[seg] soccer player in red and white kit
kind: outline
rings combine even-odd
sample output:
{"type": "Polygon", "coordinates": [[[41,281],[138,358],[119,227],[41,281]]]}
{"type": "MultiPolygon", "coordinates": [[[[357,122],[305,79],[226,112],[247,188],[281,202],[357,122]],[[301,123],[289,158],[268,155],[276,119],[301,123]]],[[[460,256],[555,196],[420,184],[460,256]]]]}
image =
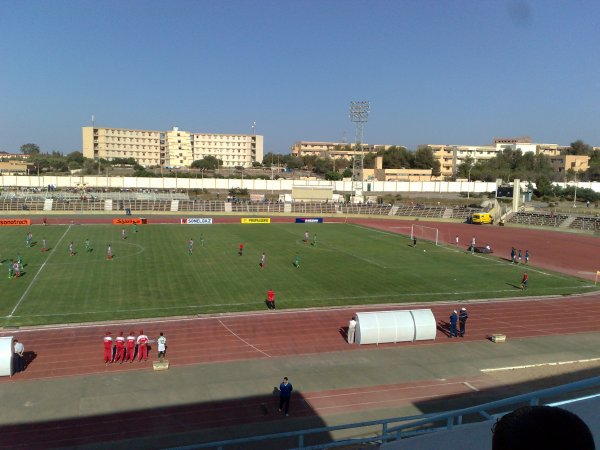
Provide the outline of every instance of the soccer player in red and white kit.
{"type": "Polygon", "coordinates": [[[134,361],[135,353],[136,338],[133,331],[130,331],[129,335],[126,340],[126,360],[132,362],[134,361]]]}
{"type": "Polygon", "coordinates": [[[112,362],[112,356],[113,340],[110,332],[107,332],[104,338],[104,358],[105,364],[112,362]]]}
{"type": "Polygon", "coordinates": [[[121,364],[123,363],[125,355],[125,337],[122,335],[125,334],[121,331],[118,337],[116,337],[115,341],[116,351],[115,358],[115,362],[119,362],[121,364]]]}
{"type": "Polygon", "coordinates": [[[139,336],[137,337],[138,351],[138,361],[141,361],[142,359],[147,360],[148,355],[147,352],[147,345],[149,340],[147,336],[144,334],[143,330],[141,330],[139,336]]]}

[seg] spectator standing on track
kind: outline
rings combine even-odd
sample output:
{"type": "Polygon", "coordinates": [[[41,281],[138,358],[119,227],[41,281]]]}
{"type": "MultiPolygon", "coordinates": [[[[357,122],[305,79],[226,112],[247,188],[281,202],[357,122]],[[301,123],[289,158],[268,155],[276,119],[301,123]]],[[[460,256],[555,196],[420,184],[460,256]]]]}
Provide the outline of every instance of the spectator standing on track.
{"type": "Polygon", "coordinates": [[[520,248],[518,251],[518,257],[517,255],[518,260],[517,264],[521,264],[522,258],[522,252],[520,248]]]}
{"type": "Polygon", "coordinates": [[[104,357],[105,365],[112,363],[113,341],[112,337],[110,332],[106,332],[106,334],[103,341],[104,349],[104,357]]]}
{"type": "Polygon", "coordinates": [[[130,363],[134,361],[135,357],[135,352],[136,338],[133,331],[130,331],[130,332],[126,340],[126,360],[130,362],[130,363]]]}
{"type": "Polygon", "coordinates": [[[148,338],[144,333],[143,330],[140,330],[140,334],[137,338],[138,352],[138,361],[142,361],[142,357],[146,362],[148,355],[148,349],[147,347],[149,339],[148,338]]]}
{"type": "Polygon", "coordinates": [[[459,335],[460,337],[464,337],[466,326],[466,322],[468,318],[468,314],[466,308],[462,307],[458,317],[459,323],[459,335]]]}
{"type": "Polygon", "coordinates": [[[167,340],[163,333],[164,332],[160,332],[159,338],[157,340],[157,344],[158,358],[162,358],[165,357],[166,353],[166,344],[167,340]]]}
{"type": "Polygon", "coordinates": [[[289,383],[288,377],[284,377],[279,387],[280,394],[279,409],[280,413],[283,409],[285,416],[288,416],[290,400],[292,391],[293,391],[293,387],[291,383],[289,383]]]}
{"type": "Polygon", "coordinates": [[[516,250],[513,246],[511,249],[511,262],[514,263],[516,262],[516,250]]]}
{"type": "Polygon", "coordinates": [[[458,317],[456,309],[455,311],[454,309],[449,318],[450,322],[449,329],[449,338],[456,337],[457,337],[457,321],[458,317]]]}
{"type": "Polygon", "coordinates": [[[459,237],[457,234],[455,238],[455,244],[457,248],[459,245],[459,237]]]}
{"type": "Polygon", "coordinates": [[[528,280],[529,278],[527,272],[525,272],[522,279],[521,284],[521,289],[527,289],[528,284],[528,280]]]}
{"type": "Polygon", "coordinates": [[[356,325],[357,323],[354,316],[353,316],[349,322],[347,336],[347,341],[349,344],[353,344],[355,340],[355,335],[356,325]]]}
{"type": "Polygon", "coordinates": [[[473,249],[476,245],[476,240],[475,236],[473,236],[471,242],[471,246],[473,249]]]}
{"type": "Polygon", "coordinates": [[[119,362],[121,364],[123,363],[125,356],[125,340],[124,333],[122,330],[117,338],[116,336],[115,343],[116,350],[115,355],[115,362],[119,362]]]}
{"type": "Polygon", "coordinates": [[[13,368],[15,374],[24,370],[24,347],[23,343],[19,342],[18,339],[14,339],[14,343],[13,352],[14,352],[13,359],[13,368]]]}
{"type": "Polygon", "coordinates": [[[525,254],[525,264],[528,265],[529,261],[530,254],[528,249],[526,249],[525,254]]]}
{"type": "Polygon", "coordinates": [[[273,290],[271,288],[267,293],[267,305],[268,309],[275,309],[275,294],[273,290]]]}

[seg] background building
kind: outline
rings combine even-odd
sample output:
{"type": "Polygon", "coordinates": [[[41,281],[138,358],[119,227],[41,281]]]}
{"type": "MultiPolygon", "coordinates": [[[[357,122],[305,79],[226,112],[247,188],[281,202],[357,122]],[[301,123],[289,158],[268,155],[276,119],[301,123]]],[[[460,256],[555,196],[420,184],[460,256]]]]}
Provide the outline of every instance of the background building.
{"type": "Polygon", "coordinates": [[[202,159],[206,156],[213,156],[222,161],[224,167],[251,167],[253,162],[262,162],[263,154],[263,136],[257,135],[197,133],[180,130],[176,127],[168,131],[124,129],[120,128],[82,127],[82,145],[84,157],[94,159],[134,158],[141,166],[156,166],[189,167],[193,161],[202,159]]]}
{"type": "MultiPolygon", "coordinates": [[[[308,156],[327,157],[334,159],[350,159],[359,152],[353,149],[355,144],[318,141],[298,141],[291,146],[291,155],[299,157],[308,156]]],[[[370,153],[389,149],[393,145],[383,144],[363,144],[363,153],[370,153]]]]}

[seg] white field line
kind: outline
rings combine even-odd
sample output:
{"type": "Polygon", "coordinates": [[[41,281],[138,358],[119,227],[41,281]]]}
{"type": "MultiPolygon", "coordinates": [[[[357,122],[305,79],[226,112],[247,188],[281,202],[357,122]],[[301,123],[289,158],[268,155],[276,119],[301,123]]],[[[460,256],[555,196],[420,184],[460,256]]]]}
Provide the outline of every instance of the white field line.
{"type": "Polygon", "coordinates": [[[533,364],[514,366],[495,368],[481,369],[480,371],[485,373],[490,372],[494,372],[515,370],[548,366],[556,366],[572,364],[581,363],[593,362],[600,361],[600,358],[591,358],[587,359],[573,360],[568,361],[550,362],[533,364]]]}
{"type": "MultiPolygon", "coordinates": [[[[84,315],[137,312],[167,310],[203,309],[215,307],[239,306],[257,304],[254,300],[253,302],[230,303],[224,304],[210,304],[179,306],[147,308],[141,308],[93,311],[62,313],[36,314],[29,314],[26,316],[13,315],[15,316],[0,316],[0,318],[6,318],[13,317],[17,318],[24,317],[58,317],[84,315]]],[[[356,296],[329,297],[330,300],[359,300],[381,298],[389,298],[410,296],[414,297],[442,295],[454,295],[477,294],[481,291],[457,291],[455,292],[417,293],[408,293],[404,294],[400,293],[374,295],[356,296]]],[[[492,293],[515,292],[515,288],[499,290],[487,291],[492,293]]],[[[594,288],[593,284],[583,286],[572,286],[573,289],[580,288],[594,288]]],[[[403,306],[415,306],[424,307],[423,303],[417,304],[413,303],[407,304],[402,303],[403,306]]],[[[321,300],[321,298],[304,298],[303,301],[307,302],[321,300]]],[[[521,298],[513,301],[536,301],[529,298],[521,298]]],[[[368,308],[382,306],[368,304],[363,307],[368,308]]],[[[430,304],[446,304],[442,301],[435,301],[430,304]]],[[[338,309],[356,308],[356,306],[333,308],[338,309]]],[[[563,288],[561,286],[554,288],[548,288],[548,290],[558,290],[563,288]]],[[[389,307],[394,306],[393,302],[389,307]]]]}
{"type": "Polygon", "coordinates": [[[230,333],[242,342],[257,351],[265,355],[265,356],[270,358],[271,356],[265,352],[259,349],[242,338],[232,330],[219,319],[219,323],[230,333]]]}
{"type": "MultiPolygon", "coordinates": [[[[49,255],[44,262],[40,267],[35,275],[29,284],[27,288],[10,313],[6,318],[11,318],[26,296],[35,282],[38,276],[44,268],[47,263],[54,253],[54,252],[49,255]]],[[[71,225],[69,225],[55,246],[57,249],[64,238],[67,234],[71,227],[71,225]]]]}

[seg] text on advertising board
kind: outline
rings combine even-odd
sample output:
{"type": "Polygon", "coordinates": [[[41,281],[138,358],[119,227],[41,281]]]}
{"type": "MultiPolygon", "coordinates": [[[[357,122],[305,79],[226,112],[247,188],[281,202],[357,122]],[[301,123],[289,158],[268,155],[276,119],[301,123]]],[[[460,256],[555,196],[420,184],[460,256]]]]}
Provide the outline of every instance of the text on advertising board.
{"type": "Polygon", "coordinates": [[[114,218],[113,220],[113,224],[118,225],[123,225],[142,224],[146,222],[140,218],[114,218]]]}
{"type": "Polygon", "coordinates": [[[211,224],[213,223],[213,219],[211,218],[181,218],[180,224],[211,224]]]}
{"type": "Polygon", "coordinates": [[[244,224],[269,224],[271,220],[270,218],[241,218],[241,223],[244,224]]]}
{"type": "Polygon", "coordinates": [[[296,218],[295,221],[295,223],[323,223],[323,218],[296,218]]]}
{"type": "Polygon", "coordinates": [[[27,226],[31,225],[31,220],[29,219],[0,219],[0,226],[27,226]]]}

